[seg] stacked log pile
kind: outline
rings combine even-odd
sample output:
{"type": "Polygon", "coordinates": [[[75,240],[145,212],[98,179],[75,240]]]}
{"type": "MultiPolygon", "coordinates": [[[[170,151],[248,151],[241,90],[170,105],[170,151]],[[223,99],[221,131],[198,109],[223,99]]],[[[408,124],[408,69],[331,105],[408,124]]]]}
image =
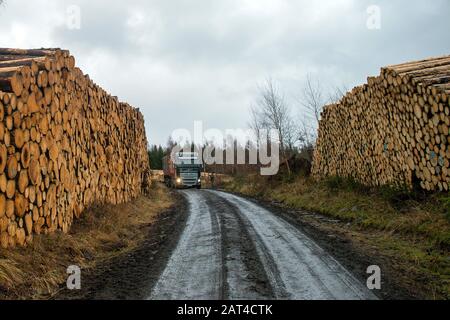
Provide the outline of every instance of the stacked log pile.
{"type": "Polygon", "coordinates": [[[412,187],[416,185],[428,191],[450,190],[450,172],[449,168],[450,156],[450,56],[445,56],[391,66],[382,68],[380,76],[368,78],[368,83],[352,90],[338,103],[325,107],[320,121],[317,145],[314,156],[313,175],[317,177],[327,177],[332,176],[351,177],[363,184],[371,186],[387,185],[412,187]]]}
{"type": "Polygon", "coordinates": [[[139,195],[148,182],[148,169],[147,144],[142,114],[136,109],[111,96],[75,67],[75,59],[66,51],[58,49],[32,50],[0,49],[0,243],[3,248],[29,243],[35,234],[48,233],[60,230],[67,232],[75,217],[80,217],[83,210],[91,205],[105,203],[116,204],[126,202],[139,195]]]}

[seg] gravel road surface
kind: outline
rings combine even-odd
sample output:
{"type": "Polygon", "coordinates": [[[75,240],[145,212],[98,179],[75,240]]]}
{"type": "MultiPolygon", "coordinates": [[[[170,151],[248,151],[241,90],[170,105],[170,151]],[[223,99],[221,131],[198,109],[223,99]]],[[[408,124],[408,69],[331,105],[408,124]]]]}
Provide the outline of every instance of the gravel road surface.
{"type": "Polygon", "coordinates": [[[338,262],[297,227],[277,215],[247,199],[223,192],[210,190],[185,190],[181,192],[188,202],[189,212],[185,228],[163,271],[153,286],[149,299],[310,299],[377,299],[374,295],[338,262]]]}

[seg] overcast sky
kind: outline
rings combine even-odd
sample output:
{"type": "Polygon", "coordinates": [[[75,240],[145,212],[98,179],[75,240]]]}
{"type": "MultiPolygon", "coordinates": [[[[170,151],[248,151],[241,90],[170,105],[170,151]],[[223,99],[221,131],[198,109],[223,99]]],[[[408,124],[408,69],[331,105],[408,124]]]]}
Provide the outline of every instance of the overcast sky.
{"type": "Polygon", "coordinates": [[[450,0],[418,1],[385,1],[340,0],[318,1],[288,0],[138,0],[132,1],[82,0],[6,0],[0,7],[0,46],[24,48],[57,47],[69,49],[77,60],[77,65],[97,83],[112,94],[140,109],[144,113],[149,143],[164,143],[175,128],[193,128],[193,120],[203,120],[207,128],[246,128],[248,121],[248,110],[257,92],[258,84],[269,76],[278,82],[293,110],[299,111],[297,100],[308,72],[322,81],[325,90],[337,85],[351,87],[365,82],[367,76],[378,74],[381,66],[450,53],[450,0]],[[376,4],[381,12],[380,28],[376,28],[376,11],[366,9],[376,4]],[[76,29],[75,9],[70,5],[77,5],[81,12],[81,27],[76,29]]]}

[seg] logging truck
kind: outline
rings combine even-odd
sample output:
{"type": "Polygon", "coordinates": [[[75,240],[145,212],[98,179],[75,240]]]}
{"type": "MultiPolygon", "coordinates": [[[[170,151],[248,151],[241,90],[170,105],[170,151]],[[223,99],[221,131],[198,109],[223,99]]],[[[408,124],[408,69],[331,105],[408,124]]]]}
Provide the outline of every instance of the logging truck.
{"type": "Polygon", "coordinates": [[[163,158],[164,183],[169,187],[176,188],[194,188],[201,189],[201,174],[203,167],[203,163],[199,158],[198,153],[192,152],[179,152],[171,156],[169,155],[163,158]]]}

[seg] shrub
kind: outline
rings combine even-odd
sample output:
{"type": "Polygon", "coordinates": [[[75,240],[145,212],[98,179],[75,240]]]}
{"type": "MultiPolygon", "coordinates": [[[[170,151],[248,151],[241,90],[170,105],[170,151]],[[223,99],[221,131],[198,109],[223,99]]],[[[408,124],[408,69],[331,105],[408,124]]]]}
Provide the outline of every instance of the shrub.
{"type": "Polygon", "coordinates": [[[441,199],[441,200],[444,204],[444,206],[446,209],[445,215],[446,219],[450,221],[450,197],[448,196],[441,199]]]}
{"type": "Polygon", "coordinates": [[[335,190],[342,188],[343,182],[343,178],[338,176],[333,176],[325,179],[325,183],[328,188],[334,191],[335,190]]]}
{"type": "Polygon", "coordinates": [[[366,194],[370,192],[370,188],[361,184],[352,177],[347,177],[334,176],[326,178],[325,181],[326,187],[333,191],[340,190],[357,192],[362,194],[366,194]]]}

